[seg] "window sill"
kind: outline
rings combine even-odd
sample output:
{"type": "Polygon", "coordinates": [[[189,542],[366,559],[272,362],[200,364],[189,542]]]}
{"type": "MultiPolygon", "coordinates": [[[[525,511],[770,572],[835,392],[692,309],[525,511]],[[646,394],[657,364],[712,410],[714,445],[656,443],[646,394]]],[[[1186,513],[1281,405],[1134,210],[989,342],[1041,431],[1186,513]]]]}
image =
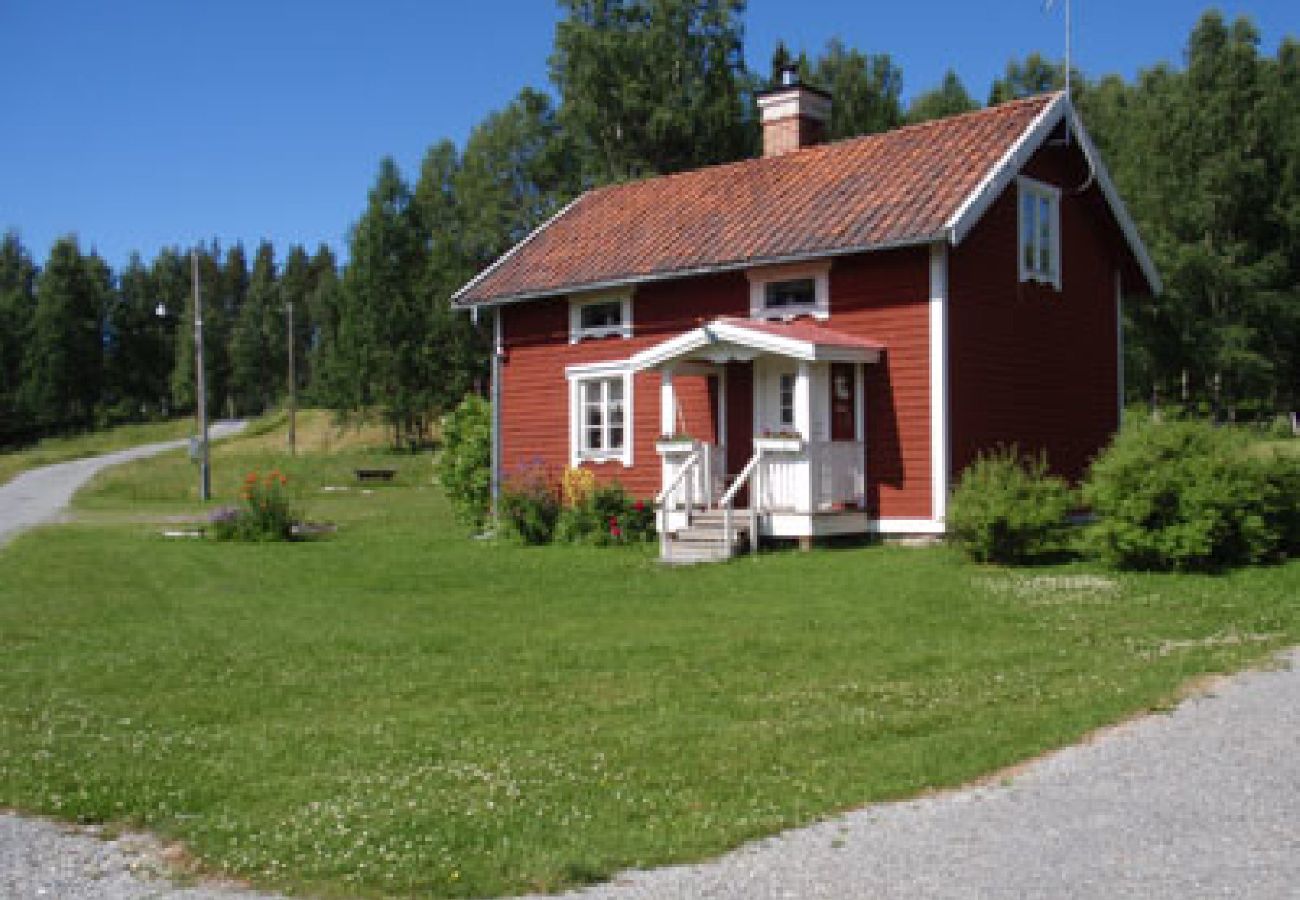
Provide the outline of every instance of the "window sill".
{"type": "Polygon", "coordinates": [[[586,340],[596,340],[616,337],[624,339],[630,339],[632,334],[630,329],[622,328],[611,328],[607,329],[592,330],[574,333],[570,334],[570,344],[576,344],[586,340]]]}

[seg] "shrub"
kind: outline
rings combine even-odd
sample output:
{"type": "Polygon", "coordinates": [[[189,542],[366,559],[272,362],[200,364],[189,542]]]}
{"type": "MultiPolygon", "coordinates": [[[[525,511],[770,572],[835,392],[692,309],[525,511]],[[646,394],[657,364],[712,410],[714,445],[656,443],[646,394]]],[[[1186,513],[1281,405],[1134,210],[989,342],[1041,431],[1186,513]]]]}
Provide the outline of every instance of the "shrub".
{"type": "Polygon", "coordinates": [[[219,540],[262,541],[284,541],[292,539],[294,525],[298,518],[293,510],[286,493],[287,477],[275,469],[262,478],[256,470],[247,474],[240,492],[241,507],[224,508],[214,513],[210,520],[213,535],[219,540]]]}
{"type": "Polygon", "coordinates": [[[439,479],[459,519],[472,527],[481,527],[487,519],[491,501],[491,405],[475,394],[465,398],[442,422],[442,450],[437,462],[439,479]]]}
{"type": "Polygon", "coordinates": [[[1264,457],[1253,451],[1249,438],[1236,429],[1218,428],[1200,420],[1141,420],[1127,425],[1090,469],[1084,488],[1084,499],[1100,518],[1087,532],[1087,548],[1113,566],[1163,570],[1211,570],[1278,557],[1295,538],[1299,477],[1293,460],[1264,457]]]}
{"type": "MultiPolygon", "coordinates": [[[[641,542],[654,536],[654,511],[643,501],[633,498],[617,483],[596,487],[593,482],[592,487],[574,495],[577,502],[567,503],[560,516],[555,538],[569,542],[590,543],[600,546],[641,542]]],[[[566,487],[570,480],[566,477],[566,487]]]]}
{"type": "Polygon", "coordinates": [[[1062,549],[1067,524],[1066,517],[1072,503],[1071,492],[1063,480],[1049,474],[1045,456],[1022,456],[1014,446],[979,456],[964,472],[950,502],[947,521],[950,537],[970,558],[983,562],[1011,563],[1024,561],[1062,549]]]}
{"type": "Polygon", "coordinates": [[[522,467],[508,479],[502,490],[500,504],[500,518],[503,526],[524,542],[530,544],[546,544],[553,539],[561,508],[559,484],[552,474],[539,460],[522,467]]]}

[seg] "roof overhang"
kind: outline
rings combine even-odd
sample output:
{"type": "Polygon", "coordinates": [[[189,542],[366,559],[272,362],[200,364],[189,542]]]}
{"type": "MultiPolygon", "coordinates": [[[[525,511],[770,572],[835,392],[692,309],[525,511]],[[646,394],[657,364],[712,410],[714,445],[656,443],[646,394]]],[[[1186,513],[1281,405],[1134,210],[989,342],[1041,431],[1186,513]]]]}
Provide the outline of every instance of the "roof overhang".
{"type": "Polygon", "coordinates": [[[1097,185],[1125,238],[1126,242],[1153,294],[1162,293],[1163,285],[1158,272],[1098,152],[1066,94],[1062,92],[1044,109],[962,203],[945,225],[948,241],[955,247],[969,234],[990,206],[1006,189],[1056,127],[1064,120],[1077,140],[1091,168],[1097,185]]]}
{"type": "Polygon", "coordinates": [[[718,364],[733,361],[748,361],[762,355],[776,355],[803,361],[873,363],[879,361],[883,346],[811,326],[803,329],[801,334],[779,334],[781,326],[762,323],[747,325],[741,321],[720,319],[688,331],[638,352],[627,360],[628,368],[634,371],[660,368],[686,361],[697,361],[718,364]],[[825,331],[824,337],[819,340],[813,330],[825,331]]]}

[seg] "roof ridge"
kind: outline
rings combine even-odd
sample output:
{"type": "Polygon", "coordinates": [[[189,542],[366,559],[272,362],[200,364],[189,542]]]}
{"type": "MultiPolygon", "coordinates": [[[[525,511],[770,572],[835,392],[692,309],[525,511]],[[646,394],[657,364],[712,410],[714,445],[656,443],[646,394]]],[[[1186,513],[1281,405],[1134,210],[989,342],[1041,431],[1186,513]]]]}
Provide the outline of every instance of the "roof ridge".
{"type": "Polygon", "coordinates": [[[854,144],[871,142],[907,132],[912,132],[951,124],[1034,103],[1051,104],[1063,91],[1057,90],[1016,98],[997,104],[922,122],[905,124],[883,131],[851,136],[791,151],[772,157],[755,157],[710,164],[676,172],[653,175],[592,187],[579,195],[579,199],[607,192],[653,182],[662,182],[694,176],[700,173],[724,171],[728,169],[766,163],[771,160],[779,160],[816,153],[820,153],[854,144]]]}

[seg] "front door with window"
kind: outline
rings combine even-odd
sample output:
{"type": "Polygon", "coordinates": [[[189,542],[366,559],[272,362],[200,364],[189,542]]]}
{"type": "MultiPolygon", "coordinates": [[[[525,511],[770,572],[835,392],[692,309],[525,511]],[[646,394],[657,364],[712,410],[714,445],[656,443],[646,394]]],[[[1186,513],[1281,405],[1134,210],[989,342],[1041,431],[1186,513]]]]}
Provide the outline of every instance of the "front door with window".
{"type": "Polygon", "coordinates": [[[847,363],[836,363],[831,366],[829,387],[831,420],[830,437],[832,441],[856,441],[856,410],[858,401],[854,365],[847,363]]]}

